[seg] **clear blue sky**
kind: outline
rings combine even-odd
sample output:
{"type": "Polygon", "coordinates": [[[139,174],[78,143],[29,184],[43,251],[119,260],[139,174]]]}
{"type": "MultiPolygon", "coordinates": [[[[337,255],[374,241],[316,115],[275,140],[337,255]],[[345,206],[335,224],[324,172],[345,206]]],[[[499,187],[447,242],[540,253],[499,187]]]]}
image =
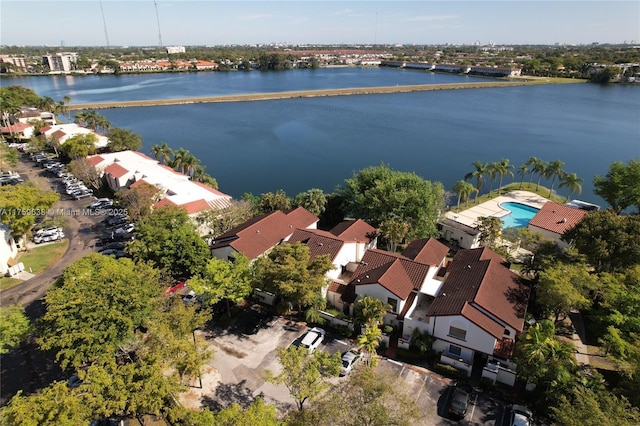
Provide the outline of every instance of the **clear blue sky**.
{"type": "Polygon", "coordinates": [[[0,45],[100,46],[116,46],[157,46],[159,42],[158,20],[163,45],[203,45],[280,43],[303,44],[392,44],[472,44],[476,42],[503,44],[572,44],[640,42],[640,1],[423,1],[335,1],[319,0],[297,1],[226,1],[156,0],[158,17],[153,0],[138,0],[12,1],[0,0],[0,45]]]}

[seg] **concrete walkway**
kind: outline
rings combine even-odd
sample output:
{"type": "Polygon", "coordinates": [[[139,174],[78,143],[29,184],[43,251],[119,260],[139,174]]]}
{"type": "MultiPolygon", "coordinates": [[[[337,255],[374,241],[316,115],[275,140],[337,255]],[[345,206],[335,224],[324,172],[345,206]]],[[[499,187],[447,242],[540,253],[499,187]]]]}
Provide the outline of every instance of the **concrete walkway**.
{"type": "Polygon", "coordinates": [[[586,342],[586,332],[582,316],[577,310],[568,314],[573,327],[573,331],[571,339],[575,347],[575,357],[579,365],[590,365],[588,349],[586,342]]]}
{"type": "Polygon", "coordinates": [[[445,215],[447,218],[471,227],[475,227],[479,218],[492,216],[499,217],[503,217],[511,212],[499,206],[501,203],[510,202],[516,202],[539,209],[549,200],[532,192],[517,190],[496,197],[480,204],[474,205],[470,208],[457,213],[449,211],[445,215]]]}

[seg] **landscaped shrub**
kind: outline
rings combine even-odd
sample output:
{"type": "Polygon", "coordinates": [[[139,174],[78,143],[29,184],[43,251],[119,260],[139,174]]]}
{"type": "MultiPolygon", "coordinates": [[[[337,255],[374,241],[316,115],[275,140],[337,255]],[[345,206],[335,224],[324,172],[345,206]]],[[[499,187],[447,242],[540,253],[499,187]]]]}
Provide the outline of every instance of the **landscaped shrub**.
{"type": "Polygon", "coordinates": [[[452,366],[440,363],[435,363],[432,370],[439,374],[457,381],[466,381],[468,378],[467,372],[463,370],[458,369],[452,366]]]}

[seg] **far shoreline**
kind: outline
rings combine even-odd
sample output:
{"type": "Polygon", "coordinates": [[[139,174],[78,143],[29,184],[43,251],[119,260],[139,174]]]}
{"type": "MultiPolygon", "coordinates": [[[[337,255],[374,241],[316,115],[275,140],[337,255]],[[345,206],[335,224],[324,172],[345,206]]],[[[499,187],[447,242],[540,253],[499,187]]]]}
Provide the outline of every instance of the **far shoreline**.
{"type": "Polygon", "coordinates": [[[207,103],[238,102],[290,99],[295,98],[334,96],[368,95],[373,94],[402,93],[460,89],[472,89],[546,84],[579,83],[585,81],[570,79],[540,78],[523,78],[504,81],[486,82],[456,83],[370,87],[354,88],[329,89],[277,92],[242,94],[184,98],[123,101],[76,104],[67,105],[68,111],[75,111],[89,109],[102,109],[190,104],[207,103]]]}

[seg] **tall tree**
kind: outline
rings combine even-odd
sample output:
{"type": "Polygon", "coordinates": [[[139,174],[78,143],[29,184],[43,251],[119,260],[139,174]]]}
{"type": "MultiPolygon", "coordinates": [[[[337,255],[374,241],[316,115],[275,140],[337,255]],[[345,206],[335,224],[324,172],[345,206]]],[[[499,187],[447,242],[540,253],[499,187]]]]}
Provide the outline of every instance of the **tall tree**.
{"type": "Polygon", "coordinates": [[[467,203],[470,196],[476,189],[473,185],[463,180],[460,180],[455,183],[453,187],[453,191],[456,195],[457,199],[457,209],[459,209],[460,204],[461,200],[467,203]]]}
{"type": "Polygon", "coordinates": [[[583,386],[576,386],[569,393],[561,395],[557,406],[550,407],[552,416],[556,423],[567,426],[631,426],[640,424],[640,412],[638,407],[634,407],[623,397],[619,397],[606,390],[595,391],[583,386]]]}
{"type": "Polygon", "coordinates": [[[594,193],[604,199],[611,207],[616,214],[619,214],[631,207],[635,207],[637,212],[640,213],[640,160],[636,159],[631,159],[625,165],[621,162],[614,162],[610,164],[608,173],[603,177],[596,175],[594,179],[594,193]]]}
{"type": "Polygon", "coordinates": [[[91,187],[97,190],[100,189],[102,182],[102,178],[100,174],[92,164],[85,158],[80,158],[72,160],[69,164],[69,170],[72,174],[83,182],[89,187],[91,187]]]}
{"type": "Polygon", "coordinates": [[[347,209],[350,215],[361,218],[376,228],[387,219],[396,217],[405,222],[411,224],[407,239],[423,238],[438,235],[437,221],[444,207],[445,201],[445,193],[443,185],[439,182],[431,182],[423,179],[414,173],[394,171],[384,164],[380,166],[369,167],[355,173],[353,177],[345,180],[345,185],[338,188],[338,194],[343,197],[347,209]]]}
{"type": "Polygon", "coordinates": [[[480,242],[483,246],[494,247],[502,234],[502,222],[499,218],[492,216],[487,217],[480,217],[478,220],[477,230],[480,232],[480,242]]]}
{"type": "Polygon", "coordinates": [[[184,209],[176,207],[163,207],[153,211],[150,215],[141,220],[137,225],[136,240],[129,244],[128,250],[136,262],[141,261],[149,262],[153,266],[166,272],[175,278],[182,277],[189,277],[202,272],[210,256],[209,248],[202,238],[198,234],[194,225],[184,209]]]}
{"type": "Polygon", "coordinates": [[[268,371],[268,380],[275,384],[283,384],[287,389],[296,402],[299,411],[303,410],[305,402],[312,400],[322,394],[329,386],[327,379],[338,375],[341,366],[340,353],[330,355],[326,352],[317,350],[311,354],[304,348],[292,345],[285,348],[278,348],[276,351],[278,359],[282,365],[283,370],[278,376],[268,371]]]}
{"type": "Polygon", "coordinates": [[[185,173],[185,161],[188,162],[191,155],[189,151],[183,148],[179,148],[178,150],[174,152],[174,157],[170,165],[170,166],[176,170],[180,170],[180,172],[185,173]]]}
{"type": "Polygon", "coordinates": [[[529,187],[530,189],[534,173],[536,173],[536,165],[540,163],[539,159],[535,157],[531,157],[522,165],[524,165],[528,168],[529,172],[529,187]]]}
{"type": "Polygon", "coordinates": [[[509,163],[509,160],[501,157],[500,161],[496,162],[494,167],[496,173],[499,177],[498,196],[502,187],[503,181],[504,176],[509,176],[514,177],[513,168],[514,170],[515,166],[509,163]]]}
{"type": "Polygon", "coordinates": [[[606,210],[588,213],[582,220],[572,228],[566,231],[562,237],[563,241],[572,242],[581,254],[585,255],[589,264],[598,271],[609,272],[619,272],[640,263],[640,215],[617,216],[612,210],[606,210]]]}
{"type": "Polygon", "coordinates": [[[114,355],[118,347],[124,340],[133,336],[134,330],[144,322],[154,308],[159,291],[158,274],[149,267],[142,264],[136,266],[128,259],[116,259],[98,254],[93,254],[80,259],[66,268],[62,276],[46,294],[45,299],[47,310],[44,316],[39,341],[41,347],[46,350],[53,349],[57,352],[56,357],[63,369],[70,366],[77,367],[94,361],[106,354],[114,355]]]}
{"type": "Polygon", "coordinates": [[[137,151],[142,147],[142,137],[132,131],[116,127],[109,130],[107,134],[109,141],[107,146],[110,151],[115,152],[128,150],[137,151]]]}
{"type": "Polygon", "coordinates": [[[385,303],[378,299],[366,296],[357,300],[354,305],[354,317],[359,324],[369,326],[378,325],[382,324],[385,314],[392,309],[390,305],[385,303]]]}
{"type": "Polygon", "coordinates": [[[232,200],[230,206],[224,209],[210,209],[202,211],[196,218],[196,222],[207,229],[214,238],[227,232],[250,219],[254,216],[254,207],[250,202],[243,200],[238,201],[232,200]]]}
{"type": "Polygon", "coordinates": [[[73,160],[74,159],[84,158],[91,154],[95,154],[97,150],[95,145],[98,140],[97,136],[93,133],[86,134],[78,134],[66,140],[61,146],[61,151],[69,158],[73,160]]]}
{"type": "Polygon", "coordinates": [[[547,162],[543,160],[539,159],[538,158],[536,162],[532,167],[532,172],[537,174],[539,176],[538,177],[536,185],[536,193],[539,189],[540,182],[543,177],[546,177],[547,166],[547,162]]]}
{"type": "Polygon", "coordinates": [[[159,145],[153,145],[151,148],[151,152],[154,157],[159,160],[164,164],[168,164],[171,162],[174,152],[164,141],[159,145]]]}
{"type": "Polygon", "coordinates": [[[387,249],[392,252],[396,252],[398,246],[406,240],[410,230],[411,224],[396,216],[392,216],[382,222],[379,226],[380,234],[387,244],[387,249]]]}
{"type": "Polygon", "coordinates": [[[255,273],[254,278],[255,286],[271,291],[280,295],[284,301],[301,308],[310,304],[326,283],[325,274],[334,267],[328,255],[317,256],[312,259],[309,253],[309,247],[301,243],[290,244],[286,243],[274,247],[267,256],[258,258],[255,263],[255,273]]]}
{"type": "Polygon", "coordinates": [[[575,191],[579,196],[582,192],[582,184],[585,180],[579,177],[578,177],[576,173],[562,173],[560,176],[559,188],[567,187],[569,191],[565,200],[566,203],[575,191]]]}
{"type": "Polygon", "coordinates": [[[36,216],[33,212],[40,214],[46,214],[55,202],[59,200],[59,194],[52,192],[42,192],[36,185],[31,182],[26,182],[18,185],[6,185],[0,187],[0,222],[8,225],[11,229],[12,235],[23,235],[29,231],[35,223],[36,216]]]}
{"type": "Polygon", "coordinates": [[[357,341],[360,348],[366,352],[367,356],[366,361],[369,366],[375,366],[377,363],[377,349],[382,339],[382,332],[378,325],[374,323],[374,324],[366,326],[358,337],[357,341]]]}
{"type": "Polygon", "coordinates": [[[521,179],[520,182],[519,189],[522,189],[525,176],[529,173],[530,173],[530,171],[527,164],[525,163],[518,167],[517,171],[518,177],[519,175],[521,179]]]}
{"type": "Polygon", "coordinates": [[[320,216],[325,210],[327,201],[326,197],[324,193],[321,189],[313,188],[306,191],[300,193],[295,196],[293,200],[293,206],[301,206],[316,216],[320,216]]]}
{"type": "Polygon", "coordinates": [[[125,208],[131,221],[137,222],[151,214],[153,205],[158,202],[162,194],[162,190],[156,186],[143,181],[139,181],[133,186],[129,188],[124,188],[116,192],[115,197],[118,201],[120,206],[125,208]]]}
{"type": "Polygon", "coordinates": [[[8,353],[10,349],[17,347],[26,337],[31,330],[31,326],[28,318],[27,318],[23,307],[19,305],[12,305],[5,308],[0,308],[0,355],[8,353]]]}
{"type": "Polygon", "coordinates": [[[252,273],[250,261],[247,257],[241,254],[236,254],[231,261],[214,258],[210,259],[206,266],[202,275],[191,279],[188,284],[197,293],[203,295],[204,303],[213,304],[224,298],[227,302],[227,309],[231,318],[230,304],[231,302],[235,304],[244,300],[252,292],[252,273]]]}
{"type": "Polygon", "coordinates": [[[489,172],[489,164],[480,162],[476,161],[472,163],[475,169],[471,172],[467,173],[464,178],[465,180],[476,179],[476,196],[475,200],[477,203],[477,199],[479,192],[483,190],[484,184],[484,178],[489,172]]]}
{"type": "Polygon", "coordinates": [[[596,289],[598,280],[596,276],[591,274],[585,264],[564,264],[560,263],[544,271],[540,272],[538,282],[536,289],[536,301],[542,306],[552,311],[555,316],[555,321],[557,322],[561,314],[567,315],[574,309],[583,309],[589,307],[591,303],[589,296],[590,292],[596,289]]]}
{"type": "Polygon", "coordinates": [[[296,425],[320,424],[330,426],[342,425],[347,426],[358,426],[362,425],[377,426],[386,426],[390,425],[403,426],[413,425],[421,417],[420,408],[416,405],[412,396],[407,394],[400,380],[389,373],[379,372],[372,368],[362,367],[356,369],[350,374],[349,378],[338,383],[328,392],[316,400],[305,411],[291,414],[289,424],[296,425]]]}
{"type": "Polygon", "coordinates": [[[549,198],[550,198],[553,192],[554,185],[557,177],[561,176],[563,170],[564,162],[559,160],[555,160],[548,163],[545,169],[545,176],[552,179],[550,187],[549,198]]]}
{"type": "Polygon", "coordinates": [[[274,193],[270,192],[261,194],[259,202],[259,206],[260,210],[264,213],[270,213],[278,210],[283,211],[287,211],[291,209],[291,200],[286,194],[284,190],[280,189],[274,193]]]}

